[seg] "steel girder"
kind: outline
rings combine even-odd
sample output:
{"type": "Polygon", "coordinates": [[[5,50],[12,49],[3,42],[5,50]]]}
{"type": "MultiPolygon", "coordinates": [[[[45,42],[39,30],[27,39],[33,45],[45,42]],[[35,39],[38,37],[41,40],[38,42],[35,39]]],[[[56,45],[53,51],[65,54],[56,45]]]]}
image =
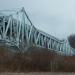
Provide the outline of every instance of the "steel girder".
{"type": "Polygon", "coordinates": [[[65,55],[74,55],[74,51],[75,51],[73,48],[71,48],[67,40],[66,41],[62,41],[56,38],[55,37],[48,34],[34,27],[34,26],[28,16],[25,10],[24,9],[23,7],[20,11],[18,11],[14,14],[12,14],[8,16],[0,16],[0,18],[2,18],[0,22],[0,40],[6,41],[7,42],[11,44],[9,45],[14,45],[18,47],[22,46],[24,48],[27,46],[32,46],[44,48],[51,50],[53,50],[57,52],[57,53],[61,53],[65,55]]]}

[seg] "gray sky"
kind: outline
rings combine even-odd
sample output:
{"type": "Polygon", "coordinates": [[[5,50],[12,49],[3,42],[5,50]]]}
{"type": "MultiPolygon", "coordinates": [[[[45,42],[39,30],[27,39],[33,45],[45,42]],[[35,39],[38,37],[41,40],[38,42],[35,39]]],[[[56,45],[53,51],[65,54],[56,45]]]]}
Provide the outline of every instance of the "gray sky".
{"type": "Polygon", "coordinates": [[[32,22],[35,26],[36,27],[39,29],[44,31],[45,32],[57,37],[58,38],[63,39],[61,38],[65,38],[71,34],[74,34],[75,32],[75,0],[0,0],[0,10],[7,9],[21,9],[19,8],[24,7],[28,14],[32,22]]]}

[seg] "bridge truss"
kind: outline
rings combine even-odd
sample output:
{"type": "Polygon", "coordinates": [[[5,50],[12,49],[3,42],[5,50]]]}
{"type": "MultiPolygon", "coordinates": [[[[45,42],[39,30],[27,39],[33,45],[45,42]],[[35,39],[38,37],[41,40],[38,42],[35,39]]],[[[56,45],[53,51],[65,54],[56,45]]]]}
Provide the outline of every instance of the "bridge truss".
{"type": "Polygon", "coordinates": [[[61,53],[65,55],[73,55],[75,54],[75,50],[71,47],[70,46],[67,40],[65,40],[63,41],[56,38],[55,37],[48,34],[38,29],[33,25],[26,12],[24,9],[23,7],[21,10],[17,11],[13,14],[8,15],[2,14],[4,15],[0,15],[0,41],[6,42],[5,43],[10,45],[13,46],[17,46],[15,47],[26,49],[28,47],[33,46],[43,48],[45,48],[49,50],[53,50],[57,52],[57,53],[61,53]]]}

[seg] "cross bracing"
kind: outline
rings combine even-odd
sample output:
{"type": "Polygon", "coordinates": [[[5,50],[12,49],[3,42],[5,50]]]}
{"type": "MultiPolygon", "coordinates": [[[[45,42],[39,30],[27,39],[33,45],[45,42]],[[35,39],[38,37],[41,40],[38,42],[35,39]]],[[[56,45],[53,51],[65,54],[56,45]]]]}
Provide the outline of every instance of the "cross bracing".
{"type": "Polygon", "coordinates": [[[14,13],[9,15],[1,14],[0,17],[0,41],[3,41],[10,44],[11,45],[17,46],[18,48],[22,47],[25,48],[31,46],[39,47],[41,48],[45,48],[49,50],[53,50],[57,52],[57,53],[61,53],[65,55],[74,55],[74,51],[75,51],[72,47],[71,48],[67,40],[65,40],[63,41],[56,38],[55,37],[48,34],[38,29],[33,25],[26,12],[23,7],[21,10],[17,11],[14,13]]]}

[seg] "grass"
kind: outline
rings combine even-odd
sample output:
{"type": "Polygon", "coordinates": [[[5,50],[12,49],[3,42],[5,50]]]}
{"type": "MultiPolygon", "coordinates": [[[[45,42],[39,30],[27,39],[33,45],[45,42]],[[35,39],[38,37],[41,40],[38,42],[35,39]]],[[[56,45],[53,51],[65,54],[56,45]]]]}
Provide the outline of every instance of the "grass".
{"type": "Polygon", "coordinates": [[[6,46],[4,47],[0,47],[0,72],[75,72],[75,56],[68,57],[64,56],[58,55],[54,52],[49,51],[45,49],[41,50],[43,49],[38,50],[36,47],[36,49],[30,48],[28,52],[24,53],[16,53],[12,52],[10,47],[6,47],[6,46]]]}

